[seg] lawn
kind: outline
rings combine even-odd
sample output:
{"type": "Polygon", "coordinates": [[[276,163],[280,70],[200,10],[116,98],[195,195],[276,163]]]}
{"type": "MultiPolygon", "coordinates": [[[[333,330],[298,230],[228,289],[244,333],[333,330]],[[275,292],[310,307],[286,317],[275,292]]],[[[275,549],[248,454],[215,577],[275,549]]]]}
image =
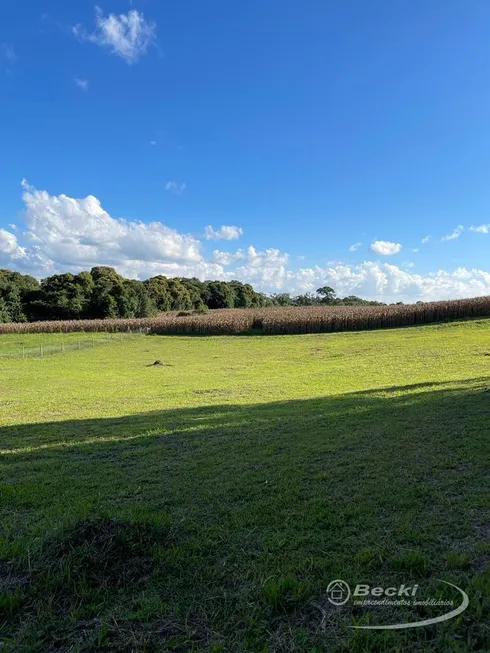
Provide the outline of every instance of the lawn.
{"type": "Polygon", "coordinates": [[[488,650],[489,545],[488,438],[490,427],[490,319],[457,323],[381,331],[316,335],[208,337],[142,336],[43,358],[0,359],[0,635],[8,652],[154,651],[256,653],[347,651],[454,652],[488,650]],[[442,588],[439,578],[453,583],[469,594],[469,607],[457,618],[432,626],[402,630],[358,630],[350,627],[418,620],[441,614],[441,608],[332,606],[324,595],[329,582],[335,579],[381,586],[419,584],[421,598],[440,596],[460,602],[458,594],[442,588]]]}

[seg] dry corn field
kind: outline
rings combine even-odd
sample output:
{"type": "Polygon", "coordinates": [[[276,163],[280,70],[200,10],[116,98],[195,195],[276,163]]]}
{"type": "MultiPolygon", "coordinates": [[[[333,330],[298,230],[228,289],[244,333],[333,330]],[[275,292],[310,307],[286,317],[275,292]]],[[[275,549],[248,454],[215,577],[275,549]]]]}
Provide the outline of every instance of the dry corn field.
{"type": "Polygon", "coordinates": [[[163,313],[154,318],[57,321],[0,324],[0,333],[34,333],[118,331],[144,331],[157,334],[204,334],[208,335],[239,334],[253,331],[268,334],[292,334],[390,328],[466,318],[490,316],[490,296],[476,298],[417,304],[377,306],[341,306],[277,307],[254,309],[229,309],[215,310],[205,314],[179,315],[175,313],[163,313]]]}

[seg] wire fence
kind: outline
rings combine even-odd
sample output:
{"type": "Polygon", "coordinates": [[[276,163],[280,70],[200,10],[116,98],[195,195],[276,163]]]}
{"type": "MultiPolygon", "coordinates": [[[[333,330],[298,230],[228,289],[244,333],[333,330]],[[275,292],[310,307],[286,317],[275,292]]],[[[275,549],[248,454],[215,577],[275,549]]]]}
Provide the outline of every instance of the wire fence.
{"type": "Polygon", "coordinates": [[[0,336],[0,359],[39,358],[56,354],[60,355],[65,353],[93,348],[115,342],[127,341],[146,334],[148,330],[142,328],[136,331],[120,332],[93,333],[91,334],[76,334],[80,337],[72,338],[73,334],[59,334],[59,336],[50,337],[39,340],[34,344],[27,339],[23,342],[9,343],[2,351],[2,336],[0,336]]]}

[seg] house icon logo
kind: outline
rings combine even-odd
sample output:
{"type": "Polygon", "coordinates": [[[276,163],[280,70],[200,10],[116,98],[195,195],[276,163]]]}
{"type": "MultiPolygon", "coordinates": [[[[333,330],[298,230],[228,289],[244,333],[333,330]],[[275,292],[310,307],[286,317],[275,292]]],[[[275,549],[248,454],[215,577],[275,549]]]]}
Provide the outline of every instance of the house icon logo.
{"type": "Polygon", "coordinates": [[[337,579],[330,582],[327,588],[326,592],[329,602],[336,606],[340,606],[345,604],[349,600],[351,593],[349,585],[345,581],[337,579]]]}

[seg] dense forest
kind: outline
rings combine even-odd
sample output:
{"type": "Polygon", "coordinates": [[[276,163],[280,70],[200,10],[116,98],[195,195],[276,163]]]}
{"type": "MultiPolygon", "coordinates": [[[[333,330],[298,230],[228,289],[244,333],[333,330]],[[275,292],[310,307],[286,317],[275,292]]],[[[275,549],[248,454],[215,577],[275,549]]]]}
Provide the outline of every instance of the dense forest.
{"type": "Polygon", "coordinates": [[[278,305],[282,306],[326,304],[343,305],[373,305],[377,302],[368,302],[353,296],[338,299],[333,289],[327,286],[317,290],[316,294],[308,294],[292,297],[287,294],[266,295],[255,291],[251,285],[235,281],[201,281],[196,278],[169,278],[159,275],[143,281],[123,278],[112,267],[98,266],[88,272],[56,274],[39,281],[31,276],[8,270],[0,270],[0,322],[15,322],[128,317],[150,317],[166,311],[192,311],[205,312],[210,309],[235,308],[253,308],[278,305]]]}

